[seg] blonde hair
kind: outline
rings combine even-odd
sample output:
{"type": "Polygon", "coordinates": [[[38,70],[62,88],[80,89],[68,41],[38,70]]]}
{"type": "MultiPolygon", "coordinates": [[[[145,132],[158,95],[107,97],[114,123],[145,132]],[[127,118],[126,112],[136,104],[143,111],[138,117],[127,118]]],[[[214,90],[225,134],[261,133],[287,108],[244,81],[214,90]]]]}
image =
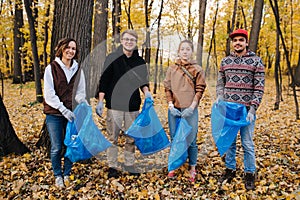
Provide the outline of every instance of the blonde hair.
{"type": "Polygon", "coordinates": [[[120,37],[122,41],[124,34],[126,34],[126,33],[131,35],[136,38],[137,41],[138,39],[138,35],[136,31],[132,29],[128,29],[126,30],[121,33],[121,37],[120,37]]]}

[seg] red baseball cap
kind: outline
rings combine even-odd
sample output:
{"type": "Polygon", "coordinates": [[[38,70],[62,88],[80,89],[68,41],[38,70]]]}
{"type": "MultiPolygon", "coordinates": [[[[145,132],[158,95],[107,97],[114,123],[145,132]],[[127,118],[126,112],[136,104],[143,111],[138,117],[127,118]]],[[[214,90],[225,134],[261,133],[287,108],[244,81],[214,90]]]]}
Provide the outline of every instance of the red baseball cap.
{"type": "Polygon", "coordinates": [[[248,32],[246,30],[242,29],[238,29],[234,31],[228,36],[232,39],[237,36],[242,36],[246,38],[247,41],[248,39],[248,32]]]}

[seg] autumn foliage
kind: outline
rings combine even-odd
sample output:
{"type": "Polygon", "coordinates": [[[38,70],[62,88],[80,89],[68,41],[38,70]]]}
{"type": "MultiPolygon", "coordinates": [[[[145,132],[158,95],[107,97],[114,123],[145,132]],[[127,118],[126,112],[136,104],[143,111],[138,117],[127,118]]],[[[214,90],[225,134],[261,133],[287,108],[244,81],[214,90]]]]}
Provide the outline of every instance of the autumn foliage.
{"type": "MultiPolygon", "coordinates": [[[[195,183],[191,184],[188,180],[187,164],[180,168],[176,179],[172,180],[167,179],[167,165],[163,168],[144,173],[139,177],[135,177],[124,174],[118,179],[107,179],[108,167],[104,159],[94,159],[88,164],[78,163],[74,164],[70,184],[65,190],[58,190],[53,184],[54,180],[50,161],[44,149],[38,149],[35,145],[39,138],[44,119],[43,108],[42,104],[34,104],[35,96],[35,91],[33,83],[27,83],[21,87],[5,81],[5,97],[4,102],[10,117],[13,126],[19,138],[26,146],[30,148],[31,152],[20,156],[12,154],[2,158],[0,165],[0,199],[300,199],[300,178],[299,174],[300,168],[299,152],[300,146],[300,122],[294,119],[294,106],[291,93],[286,86],[283,95],[283,101],[279,110],[272,109],[275,98],[273,84],[273,80],[267,80],[266,89],[263,101],[258,113],[255,132],[255,138],[258,173],[255,191],[246,191],[244,187],[243,174],[243,154],[241,146],[238,141],[237,160],[237,176],[231,184],[226,183],[220,186],[217,181],[224,169],[224,163],[218,153],[212,140],[210,124],[210,110],[214,99],[211,94],[214,88],[208,88],[200,104],[199,111],[199,131],[198,138],[199,152],[197,169],[198,173],[195,183]]],[[[155,106],[167,132],[166,112],[167,108],[163,92],[161,90],[155,97],[155,106]]],[[[101,120],[98,124],[105,134],[105,128],[101,120]]],[[[94,120],[98,120],[97,114],[93,113],[94,120]]],[[[96,103],[93,99],[91,105],[95,107],[96,103]]]]}

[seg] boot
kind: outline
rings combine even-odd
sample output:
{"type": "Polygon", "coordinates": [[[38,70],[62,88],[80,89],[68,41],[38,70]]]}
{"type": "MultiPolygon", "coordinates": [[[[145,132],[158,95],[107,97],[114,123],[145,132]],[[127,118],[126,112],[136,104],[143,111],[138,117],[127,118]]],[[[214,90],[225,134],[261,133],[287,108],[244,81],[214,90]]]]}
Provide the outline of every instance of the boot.
{"type": "Polygon", "coordinates": [[[225,172],[222,176],[218,181],[219,183],[223,183],[226,179],[227,180],[227,184],[228,182],[229,184],[236,175],[236,171],[228,168],[226,168],[225,172]]]}
{"type": "Polygon", "coordinates": [[[120,177],[119,176],[119,174],[118,170],[115,169],[111,167],[109,167],[108,174],[108,178],[113,178],[111,177],[116,178],[120,177]]]}
{"type": "Polygon", "coordinates": [[[245,188],[248,190],[253,190],[255,187],[255,173],[251,173],[247,172],[249,173],[245,173],[245,188]]]}

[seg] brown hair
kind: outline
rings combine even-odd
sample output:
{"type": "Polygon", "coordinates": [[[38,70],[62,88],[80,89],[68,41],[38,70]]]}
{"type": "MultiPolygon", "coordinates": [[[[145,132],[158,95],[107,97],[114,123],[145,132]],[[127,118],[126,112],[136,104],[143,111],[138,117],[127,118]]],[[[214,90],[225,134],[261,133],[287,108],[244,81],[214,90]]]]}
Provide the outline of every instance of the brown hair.
{"type": "Polygon", "coordinates": [[[64,38],[60,40],[59,41],[56,47],[55,48],[55,52],[56,50],[55,56],[58,57],[62,58],[63,50],[65,50],[66,49],[70,42],[72,42],[72,41],[76,43],[76,52],[74,56],[74,59],[78,59],[79,55],[79,52],[77,43],[75,39],[71,38],[64,38]]]}
{"type": "Polygon", "coordinates": [[[189,44],[192,49],[192,51],[194,51],[194,47],[193,43],[189,40],[184,40],[182,41],[181,41],[178,48],[178,52],[179,52],[180,48],[183,43],[185,43],[189,44]]]}
{"type": "Polygon", "coordinates": [[[128,29],[124,31],[121,33],[121,35],[120,39],[123,39],[124,34],[126,33],[131,35],[136,38],[137,41],[138,39],[138,35],[136,31],[132,29],[128,29]]]}

